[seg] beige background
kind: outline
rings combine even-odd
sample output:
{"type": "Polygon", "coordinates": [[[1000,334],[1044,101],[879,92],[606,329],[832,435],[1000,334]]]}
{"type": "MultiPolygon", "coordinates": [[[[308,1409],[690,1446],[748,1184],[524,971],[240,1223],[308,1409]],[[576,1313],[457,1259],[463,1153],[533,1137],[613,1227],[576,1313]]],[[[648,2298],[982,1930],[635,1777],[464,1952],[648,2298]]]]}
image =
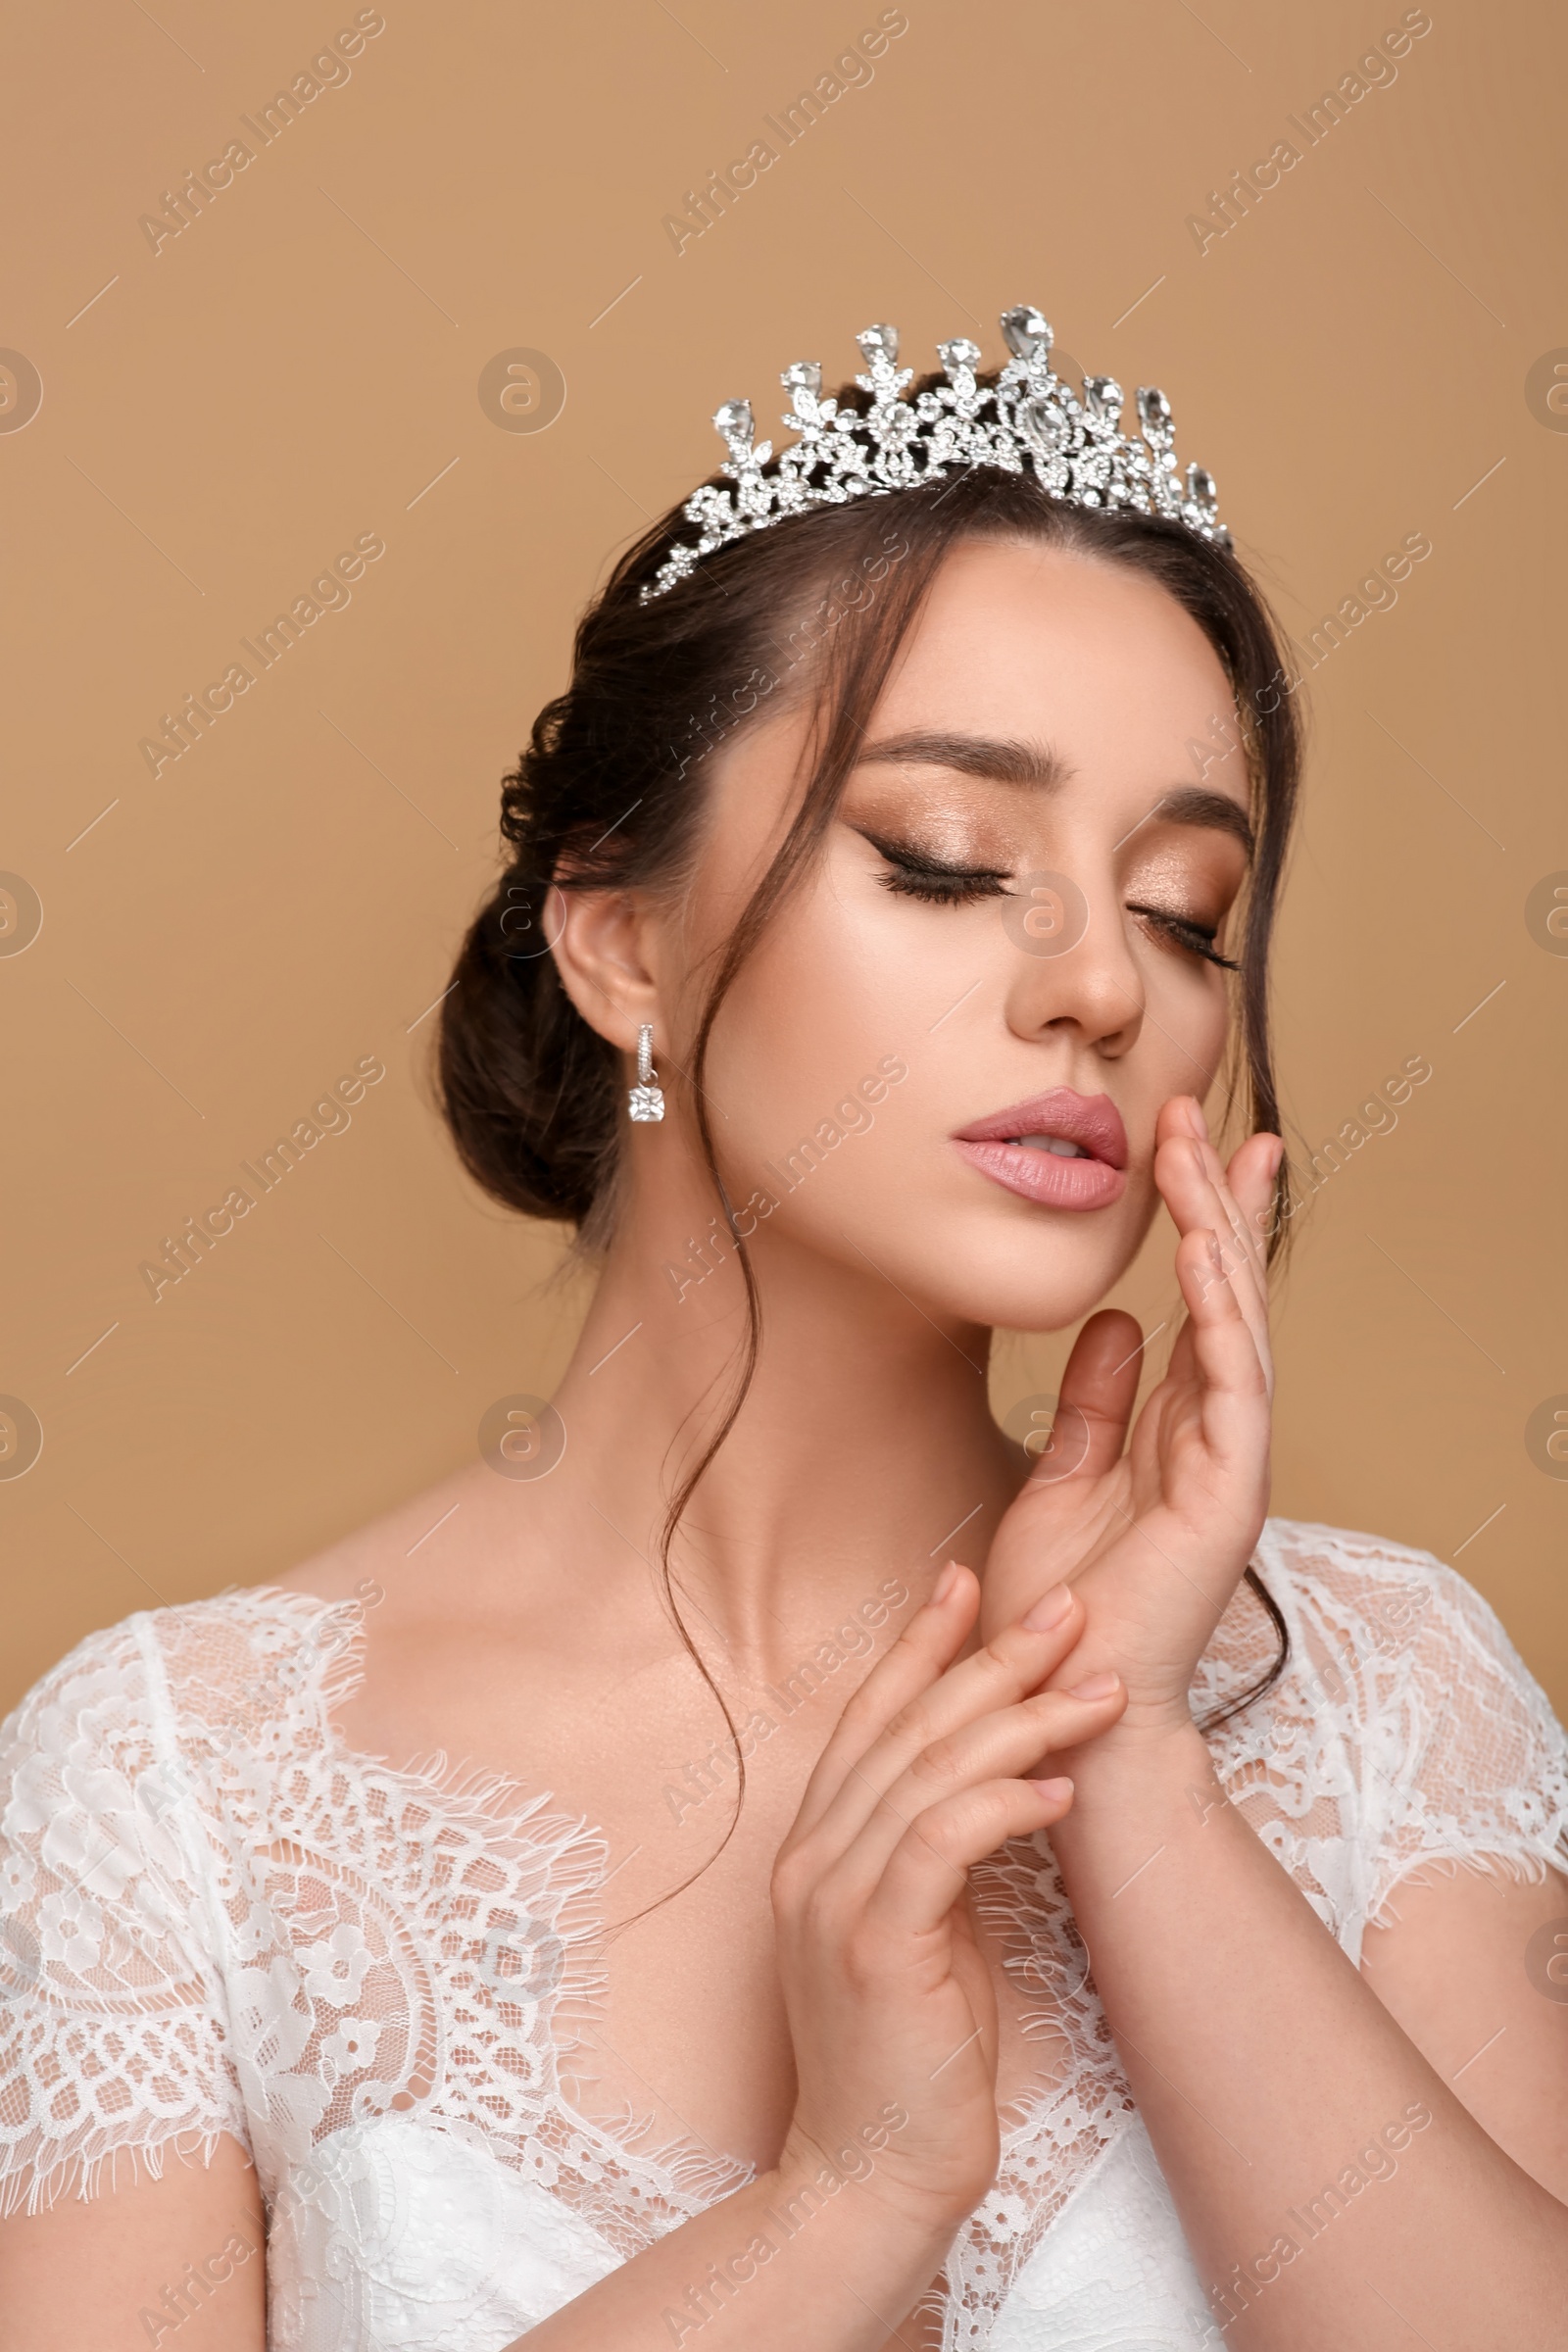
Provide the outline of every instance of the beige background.
{"type": "MultiPolygon", "coordinates": [[[[117,2],[20,22],[6,160],[14,250],[1,338],[41,372],[42,409],[0,442],[8,520],[10,749],[0,859],[42,899],[42,931],[0,964],[9,1168],[1,1386],[40,1418],[42,1456],[1,1489],[5,1702],[84,1631],[145,1605],[264,1578],[464,1457],[498,1395],[549,1389],[569,1352],[581,1292],[545,1287],[561,1239],[493,1212],[462,1180],[428,1103],[429,1008],[491,863],[498,778],[562,671],[572,616],[622,539],[712,465],[711,407],[742,391],[771,419],[778,368],[805,353],[848,373],[856,327],[890,317],[918,365],[941,335],[975,333],[995,359],[999,309],[1036,299],[1081,365],[1168,389],[1183,450],[1212,466],[1241,546],[1301,636],[1409,532],[1434,552],[1313,675],[1310,796],[1284,914],[1277,1009],[1293,1144],[1317,1145],[1406,1056],[1428,1056],[1434,1076],[1321,1192],[1282,1292],[1277,1508],[1457,1553],[1559,1701],[1568,1704],[1568,1486],[1530,1458],[1526,1423],[1568,1385],[1562,1256],[1562,1014],[1568,963],[1526,927],[1532,887],[1568,865],[1547,550],[1568,446],[1529,370],[1568,341],[1559,248],[1563,20],[1545,7],[1433,4],[1431,30],[1241,222],[1200,252],[1187,219],[1341,77],[1402,12],[1388,4],[1077,0],[1073,7],[909,0],[907,31],[718,222],[677,255],[662,222],[709,170],[738,156],[879,11],[843,0],[620,0],[610,9],[386,3],[384,31],[187,227],[154,253],[139,222],[354,17],[330,0],[250,9],[117,2]],[[137,1267],[363,1055],[389,1073],[273,1196],[156,1305],[137,1267]],[[137,745],[364,532],[387,553],[195,747],[152,778],[137,745]],[[502,431],[476,392],[486,362],[517,346],[553,357],[568,398],[546,432],[502,431]]],[[[1054,1341],[999,1352],[998,1405],[1051,1383],[1054,1341]]],[[[1171,1298],[1163,1226],[1125,1292],[1155,1322],[1171,1298]]]]}

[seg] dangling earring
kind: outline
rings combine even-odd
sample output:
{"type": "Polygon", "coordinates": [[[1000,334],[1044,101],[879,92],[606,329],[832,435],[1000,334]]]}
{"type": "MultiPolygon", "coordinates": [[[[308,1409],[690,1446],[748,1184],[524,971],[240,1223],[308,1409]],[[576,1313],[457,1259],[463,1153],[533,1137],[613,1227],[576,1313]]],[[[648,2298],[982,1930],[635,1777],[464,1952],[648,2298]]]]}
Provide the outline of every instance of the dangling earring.
{"type": "Polygon", "coordinates": [[[629,1112],[633,1122],[662,1122],[665,1114],[664,1097],[652,1061],[654,1032],[652,1024],[640,1025],[638,1036],[638,1083],[629,1090],[629,1112]]]}

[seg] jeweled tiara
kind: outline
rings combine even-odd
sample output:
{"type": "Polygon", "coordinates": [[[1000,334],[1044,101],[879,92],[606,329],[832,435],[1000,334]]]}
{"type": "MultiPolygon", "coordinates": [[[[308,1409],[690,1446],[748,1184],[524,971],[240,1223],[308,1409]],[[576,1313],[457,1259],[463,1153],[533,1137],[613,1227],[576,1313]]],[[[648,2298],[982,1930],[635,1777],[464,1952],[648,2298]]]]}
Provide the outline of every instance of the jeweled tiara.
{"type": "Polygon", "coordinates": [[[744,398],[723,403],[712,418],[730,453],[719,470],[735,485],[731,491],[705,484],[685,503],[684,514],[702,528],[697,540],[676,544],[640,598],[645,603],[688,576],[704,555],[813,506],[841,504],[858,495],[884,495],[976,466],[1034,472],[1050,495],[1089,508],[1126,508],[1174,518],[1203,537],[1229,547],[1232,535],[1217,519],[1215,482],[1203,467],[1190,464],[1179,482],[1170,405],[1160,389],[1142,387],[1136,392],[1141,441],[1121,434],[1123,391],[1110,376],[1085,376],[1081,399],[1051,368],[1053,330],[1038,309],[1021,305],[1002,314],[1001,326],[1011,357],[992,387],[976,382],[979,346],[963,337],[937,346],[947,381],[906,400],[914,370],[898,368],[899,335],[892,325],[873,324],[856,336],[868,369],[854,380],[871,398],[863,416],[821,396],[821,364],[797,361],[780,374],[793,402],[782,421],[800,437],[780,451],[771,472],[772,443],[755,444],[752,405],[744,398]]]}

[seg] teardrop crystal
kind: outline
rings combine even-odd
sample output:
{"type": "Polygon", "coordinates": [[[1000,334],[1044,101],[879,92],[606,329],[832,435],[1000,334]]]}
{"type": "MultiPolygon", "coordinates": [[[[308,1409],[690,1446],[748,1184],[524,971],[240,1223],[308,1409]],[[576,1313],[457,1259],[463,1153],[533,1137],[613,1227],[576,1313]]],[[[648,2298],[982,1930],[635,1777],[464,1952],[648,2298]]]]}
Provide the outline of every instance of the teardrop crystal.
{"type": "Polygon", "coordinates": [[[1062,448],[1069,437],[1068,423],[1061,411],[1049,401],[1036,398],[1027,402],[1020,415],[1026,433],[1035,446],[1045,454],[1054,454],[1062,448]]]}
{"type": "Polygon", "coordinates": [[[1004,313],[1001,318],[1002,330],[1011,355],[1028,363],[1049,353],[1054,339],[1051,325],[1034,306],[1017,306],[1004,313]]]}
{"type": "Polygon", "coordinates": [[[1137,394],[1137,403],[1141,423],[1147,431],[1152,427],[1159,431],[1168,431],[1172,421],[1172,412],[1168,401],[1162,390],[1156,387],[1140,387],[1137,394]]]}
{"type": "Polygon", "coordinates": [[[1187,466],[1187,482],[1189,498],[1212,519],[1217,511],[1217,487],[1213,476],[1206,468],[1195,463],[1187,466]]]}

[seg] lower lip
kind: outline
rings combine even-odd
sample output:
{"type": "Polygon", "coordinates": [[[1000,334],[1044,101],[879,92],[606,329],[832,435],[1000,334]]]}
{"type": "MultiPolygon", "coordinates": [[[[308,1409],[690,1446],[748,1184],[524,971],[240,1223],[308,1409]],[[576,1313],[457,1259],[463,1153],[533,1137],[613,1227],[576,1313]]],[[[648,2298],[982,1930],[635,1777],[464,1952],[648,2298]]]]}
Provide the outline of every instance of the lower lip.
{"type": "Polygon", "coordinates": [[[1120,1200],[1127,1186],[1126,1172],[1094,1157],[1068,1156],[1002,1142],[956,1141],[956,1150],[977,1169],[1010,1191],[1042,1205],[1076,1210],[1097,1209],[1120,1200]]]}

